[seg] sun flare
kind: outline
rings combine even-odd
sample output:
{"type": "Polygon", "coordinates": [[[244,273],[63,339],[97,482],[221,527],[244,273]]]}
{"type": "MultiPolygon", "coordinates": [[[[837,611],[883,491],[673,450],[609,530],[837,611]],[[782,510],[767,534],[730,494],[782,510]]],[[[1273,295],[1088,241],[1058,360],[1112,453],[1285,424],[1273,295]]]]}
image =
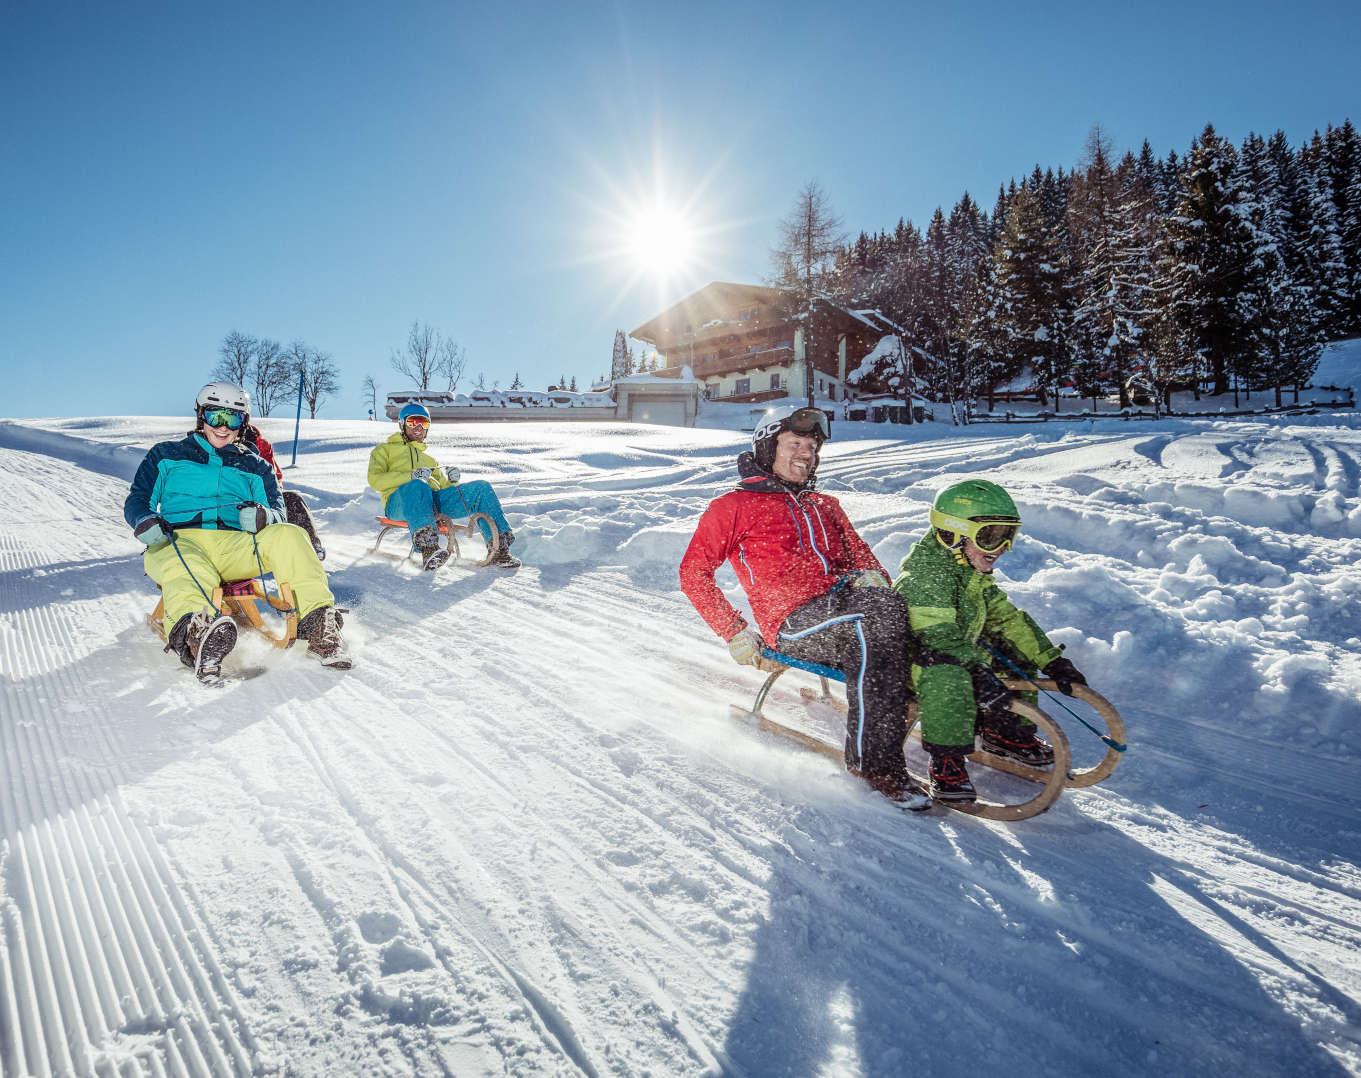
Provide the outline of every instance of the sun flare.
{"type": "Polygon", "coordinates": [[[639,269],[656,275],[667,276],[683,270],[689,263],[695,251],[695,228],[679,211],[665,206],[652,206],[638,209],[628,224],[626,241],[630,255],[639,269]]]}

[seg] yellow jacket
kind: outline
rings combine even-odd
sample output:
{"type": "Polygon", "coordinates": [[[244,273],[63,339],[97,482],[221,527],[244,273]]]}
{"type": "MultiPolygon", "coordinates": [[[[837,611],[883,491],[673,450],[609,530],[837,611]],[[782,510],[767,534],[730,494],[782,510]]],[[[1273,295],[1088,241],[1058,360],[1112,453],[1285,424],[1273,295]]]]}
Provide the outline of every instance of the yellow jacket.
{"type": "Polygon", "coordinates": [[[452,486],[438,464],[427,452],[423,443],[409,441],[399,430],[371,451],[367,477],[368,484],[380,494],[384,501],[399,487],[412,480],[411,471],[428,467],[433,472],[427,484],[434,490],[440,490],[452,486]]]}

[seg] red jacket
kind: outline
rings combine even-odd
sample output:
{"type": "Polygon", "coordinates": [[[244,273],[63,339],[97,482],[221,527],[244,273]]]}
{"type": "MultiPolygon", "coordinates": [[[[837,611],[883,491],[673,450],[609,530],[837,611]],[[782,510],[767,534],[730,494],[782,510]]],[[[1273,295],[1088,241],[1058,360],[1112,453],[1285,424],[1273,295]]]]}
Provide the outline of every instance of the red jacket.
{"type": "Polygon", "coordinates": [[[796,494],[772,477],[758,473],[743,479],[738,488],[714,500],[702,516],[679,568],[681,588],[708,625],[726,641],[748,624],[715,584],[714,573],[725,560],[731,564],[745,591],[763,639],[772,645],[784,620],[796,608],[826,592],[857,570],[870,569],[888,575],[865,543],[855,531],[836,499],[807,489],[796,494]]]}
{"type": "Polygon", "coordinates": [[[256,427],[256,432],[253,442],[253,447],[259,456],[272,466],[277,480],[281,483],[283,478],[281,469],[275,458],[272,444],[265,437],[256,427]]]}

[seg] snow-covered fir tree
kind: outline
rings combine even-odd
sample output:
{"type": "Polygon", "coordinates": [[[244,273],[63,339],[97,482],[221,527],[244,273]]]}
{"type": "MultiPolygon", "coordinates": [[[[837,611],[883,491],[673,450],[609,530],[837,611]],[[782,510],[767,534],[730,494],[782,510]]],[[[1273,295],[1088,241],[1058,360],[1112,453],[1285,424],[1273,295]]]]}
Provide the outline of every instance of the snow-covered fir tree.
{"type": "Polygon", "coordinates": [[[627,343],[626,336],[622,330],[617,330],[614,339],[612,361],[610,371],[610,379],[613,380],[627,376],[633,372],[630,352],[627,343]]]}
{"type": "Polygon", "coordinates": [[[1009,344],[1015,373],[1026,364],[1031,367],[1043,402],[1048,392],[1066,373],[1066,326],[1063,269],[1064,254],[1058,237],[1054,232],[1039,193],[1028,182],[1022,185],[1011,204],[1008,219],[998,238],[996,255],[997,321],[1009,344]]]}
{"type": "Polygon", "coordinates": [[[1242,190],[1236,178],[1238,161],[1235,148],[1208,125],[1192,145],[1181,178],[1182,194],[1166,222],[1162,258],[1166,308],[1203,358],[1213,382],[1212,392],[1220,395],[1230,389],[1233,364],[1248,346],[1239,298],[1254,244],[1241,204],[1242,190]]]}

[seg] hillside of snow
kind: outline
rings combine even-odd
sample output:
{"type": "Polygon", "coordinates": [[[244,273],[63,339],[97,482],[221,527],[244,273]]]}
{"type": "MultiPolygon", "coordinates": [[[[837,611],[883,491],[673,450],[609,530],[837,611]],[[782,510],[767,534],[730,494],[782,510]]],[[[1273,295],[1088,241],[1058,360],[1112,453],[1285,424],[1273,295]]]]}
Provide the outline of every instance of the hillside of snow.
{"type": "MultiPolygon", "coordinates": [[[[838,423],[819,475],[892,571],[922,531],[934,491],[967,473],[998,479],[1017,497],[1026,525],[998,578],[1124,715],[1130,750],[1105,784],[1066,793],[1048,813],[1008,826],[945,811],[903,815],[824,759],[733,722],[728,704],[750,706],[761,677],[734,664],[679,591],[675,569],[703,506],[733,483],[740,431],[573,423],[436,425],[430,441],[435,458],[497,484],[527,566],[511,575],[454,563],[434,576],[369,553],[379,499],[362,487],[368,453],[390,424],[308,421],[287,484],[311,500],[356,667],[341,674],[245,635],[226,668],[264,673],[207,689],[160,648],[143,620],[156,598],[120,509],[134,468],[150,445],[184,431],[180,417],[0,421],[0,926],[0,1073],[18,1075],[744,1075],[1361,1074],[1361,420],[1347,412],[1289,419],[890,428],[838,423]]],[[[803,705],[791,673],[766,705],[771,713],[835,740],[836,719],[803,705]]],[[[1102,747],[1061,709],[1049,707],[1087,764],[1102,747]]],[[[263,422],[287,465],[292,422],[263,422]]]]}

